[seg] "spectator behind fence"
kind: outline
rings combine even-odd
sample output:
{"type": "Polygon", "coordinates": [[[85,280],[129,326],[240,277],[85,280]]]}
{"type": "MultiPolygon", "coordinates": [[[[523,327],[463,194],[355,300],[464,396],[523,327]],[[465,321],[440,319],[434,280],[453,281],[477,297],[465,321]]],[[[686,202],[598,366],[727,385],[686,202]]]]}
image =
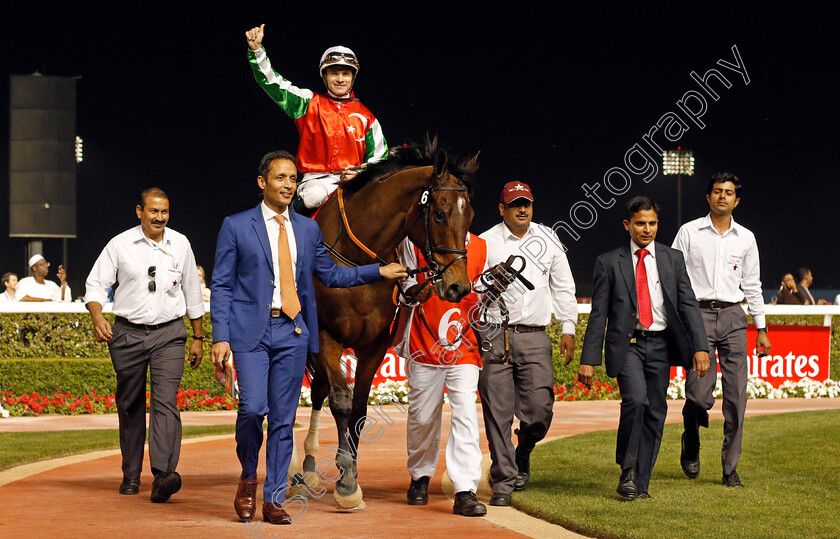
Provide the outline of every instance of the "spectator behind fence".
{"type": "Polygon", "coordinates": [[[816,300],[809,290],[813,282],[813,275],[810,269],[806,267],[802,267],[797,270],[796,278],[799,284],[799,288],[803,291],[804,296],[809,302],[805,304],[814,305],[824,305],[828,303],[825,299],[816,300]]]}
{"type": "Polygon", "coordinates": [[[779,305],[809,305],[810,303],[803,292],[797,286],[796,281],[791,273],[786,273],[783,278],[776,303],[779,305]]]}
{"type": "Polygon", "coordinates": [[[18,282],[18,276],[14,273],[8,272],[2,275],[2,283],[5,291],[0,296],[0,303],[10,303],[15,301],[15,293],[18,282]]]}
{"type": "Polygon", "coordinates": [[[202,299],[205,303],[210,301],[211,293],[210,289],[206,285],[204,268],[200,265],[196,265],[199,277],[200,285],[202,293],[202,299]]]}
{"type": "Polygon", "coordinates": [[[58,265],[57,276],[60,282],[60,286],[54,282],[44,279],[48,275],[50,263],[41,254],[35,254],[29,260],[29,265],[34,275],[20,280],[15,291],[15,299],[19,302],[70,302],[72,298],[71,289],[66,282],[66,272],[62,265],[58,265]]]}

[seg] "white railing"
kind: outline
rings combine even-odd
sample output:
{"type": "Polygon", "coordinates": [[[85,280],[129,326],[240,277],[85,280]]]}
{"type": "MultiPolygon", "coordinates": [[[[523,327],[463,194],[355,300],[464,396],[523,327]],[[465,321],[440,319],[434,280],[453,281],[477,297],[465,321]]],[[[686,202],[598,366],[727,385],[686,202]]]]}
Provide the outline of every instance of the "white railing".
{"type": "MultiPolygon", "coordinates": [[[[78,313],[85,314],[88,312],[84,303],[80,302],[65,303],[55,302],[17,302],[15,303],[0,303],[0,314],[5,313],[78,313]]],[[[112,303],[106,303],[103,307],[102,312],[107,313],[112,312],[112,303]]],[[[205,312],[209,312],[210,305],[209,302],[204,302],[205,312]]]]}
{"type": "MultiPolygon", "coordinates": [[[[84,303],[79,302],[69,303],[47,302],[26,302],[22,303],[0,303],[0,313],[87,313],[84,303]]],[[[766,315],[824,315],[824,326],[831,326],[832,315],[840,315],[840,305],[821,305],[813,306],[791,305],[768,305],[764,307],[766,315]]],[[[591,304],[578,304],[578,314],[589,314],[591,310],[591,304]]],[[[103,306],[103,312],[110,313],[113,305],[108,303],[103,306]]],[[[205,302],[205,312],[209,312],[210,304],[205,302]]],[[[742,307],[746,310],[746,305],[742,307]]]]}

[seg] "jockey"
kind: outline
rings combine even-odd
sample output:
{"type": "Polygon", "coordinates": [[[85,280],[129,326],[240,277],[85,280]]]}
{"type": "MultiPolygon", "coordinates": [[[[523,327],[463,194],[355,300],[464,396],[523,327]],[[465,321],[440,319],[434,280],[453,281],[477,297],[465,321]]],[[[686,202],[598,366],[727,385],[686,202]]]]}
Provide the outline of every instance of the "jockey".
{"type": "Polygon", "coordinates": [[[274,71],[263,47],[264,24],[245,32],[249,47],[248,58],[256,80],[264,90],[295,123],[300,136],[296,159],[297,169],[304,175],[298,186],[298,194],[306,208],[314,209],[322,205],[336,188],[339,181],[350,179],[358,173],[358,167],[364,163],[380,161],[387,156],[388,148],[380,124],[368,108],[359,101],[352,90],[359,67],[358,59],[351,49],[341,46],[332,47],[326,50],[320,59],[319,70],[327,90],[325,95],[295,86],[274,71]]]}

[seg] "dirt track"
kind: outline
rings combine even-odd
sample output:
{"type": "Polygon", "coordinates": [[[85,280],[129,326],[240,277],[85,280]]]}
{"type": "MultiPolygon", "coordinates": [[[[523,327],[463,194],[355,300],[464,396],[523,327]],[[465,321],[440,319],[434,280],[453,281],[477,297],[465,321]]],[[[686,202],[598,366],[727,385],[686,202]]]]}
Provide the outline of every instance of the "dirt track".
{"type": "MultiPolygon", "coordinates": [[[[386,433],[377,443],[361,447],[359,479],[364,491],[367,510],[347,513],[337,510],[330,489],[322,498],[310,500],[305,512],[290,526],[272,526],[256,521],[248,525],[238,522],[232,504],[239,472],[232,435],[184,442],[179,468],[185,486],[167,504],[153,504],[148,500],[152,481],[147,458],[139,496],[120,496],[117,491],[121,478],[118,450],[67,459],[81,462],[48,461],[0,473],[0,537],[179,537],[269,537],[290,534],[353,537],[479,536],[484,537],[573,537],[567,530],[524,516],[512,509],[491,507],[487,518],[469,518],[451,515],[452,505],[440,489],[444,463],[442,451],[437,473],[430,486],[430,504],[424,507],[407,507],[404,495],[410,479],[405,469],[405,415],[393,406],[385,409],[394,424],[381,423],[386,433]]],[[[618,401],[556,403],[554,419],[549,438],[617,427],[618,401]]],[[[98,428],[116,428],[116,415],[37,418],[16,418],[0,421],[3,430],[48,430],[98,428]]],[[[748,403],[748,415],[819,409],[840,408],[840,399],[755,400],[748,403]]],[[[184,424],[214,424],[234,422],[232,413],[184,413],[184,424]]],[[[326,412],[322,417],[319,455],[327,454],[337,439],[333,423],[326,412]]],[[[668,422],[680,420],[681,401],[670,402],[668,422]]],[[[298,423],[308,424],[308,409],[299,410],[298,423]]],[[[444,407],[445,444],[449,409],[444,407]]],[[[720,405],[715,406],[713,417],[720,418],[720,405]]],[[[302,433],[296,442],[302,453],[302,433]]],[[[482,431],[482,450],[487,451],[482,431]]]]}

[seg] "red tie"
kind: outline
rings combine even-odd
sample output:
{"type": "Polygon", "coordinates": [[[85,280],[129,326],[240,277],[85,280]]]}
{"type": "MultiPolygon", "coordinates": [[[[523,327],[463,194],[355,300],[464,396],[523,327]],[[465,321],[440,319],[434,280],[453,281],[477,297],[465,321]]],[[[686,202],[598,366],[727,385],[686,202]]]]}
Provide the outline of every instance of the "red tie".
{"type": "Polygon", "coordinates": [[[645,249],[639,249],[636,253],[639,257],[636,266],[636,273],[637,295],[639,310],[639,321],[645,328],[649,328],[653,324],[653,319],[651,303],[647,277],[644,261],[645,256],[649,254],[649,251],[645,249]]]}

